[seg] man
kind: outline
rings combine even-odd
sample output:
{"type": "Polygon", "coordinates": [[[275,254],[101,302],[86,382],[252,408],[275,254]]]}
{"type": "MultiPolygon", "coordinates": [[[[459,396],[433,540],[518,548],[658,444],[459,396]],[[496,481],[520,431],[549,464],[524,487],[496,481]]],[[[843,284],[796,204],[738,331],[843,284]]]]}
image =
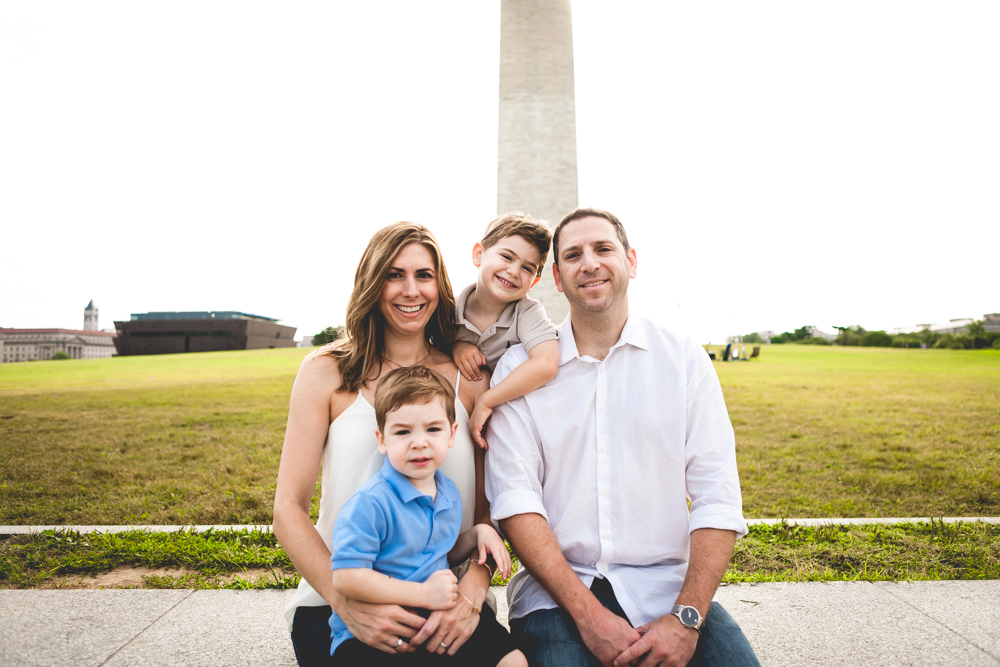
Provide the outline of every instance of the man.
{"type": "MultiPolygon", "coordinates": [[[[559,328],[560,365],[557,377],[538,390],[495,409],[487,436],[486,489],[493,513],[527,571],[518,572],[508,587],[510,627],[533,665],[760,665],[739,627],[713,597],[730,560],[736,538],[746,534],[736,463],[734,436],[716,373],[702,347],[629,313],[627,291],[638,262],[620,221],[608,212],[581,208],[564,217],[553,234],[554,280],[570,304],[570,315],[559,328]]],[[[491,382],[498,383],[528,357],[519,345],[502,357],[491,382]]]]}

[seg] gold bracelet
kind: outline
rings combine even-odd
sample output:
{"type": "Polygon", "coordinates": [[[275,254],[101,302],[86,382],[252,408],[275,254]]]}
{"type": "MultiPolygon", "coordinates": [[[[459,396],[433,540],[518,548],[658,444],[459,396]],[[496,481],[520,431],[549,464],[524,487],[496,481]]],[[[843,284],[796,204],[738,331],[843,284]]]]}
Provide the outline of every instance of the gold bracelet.
{"type": "Polygon", "coordinates": [[[459,595],[469,603],[472,607],[475,612],[475,613],[480,614],[480,609],[468,598],[463,594],[459,591],[459,595]]]}
{"type": "MultiPolygon", "coordinates": [[[[481,564],[487,569],[489,574],[491,582],[493,578],[495,571],[488,567],[488,561],[481,564]]],[[[479,565],[480,564],[474,556],[470,556],[466,561],[471,567],[471,564],[475,564],[479,565]]]]}

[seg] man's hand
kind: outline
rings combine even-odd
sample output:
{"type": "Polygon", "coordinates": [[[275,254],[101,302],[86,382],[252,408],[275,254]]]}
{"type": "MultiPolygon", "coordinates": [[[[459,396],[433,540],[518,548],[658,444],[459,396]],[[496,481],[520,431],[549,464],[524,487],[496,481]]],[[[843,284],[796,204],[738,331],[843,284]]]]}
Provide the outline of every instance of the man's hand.
{"type": "Polygon", "coordinates": [[[640,633],[629,625],[628,621],[616,615],[597,603],[597,608],[585,622],[576,621],[584,644],[600,660],[603,665],[610,667],[618,656],[641,639],[640,633]]]}
{"type": "Polygon", "coordinates": [[[482,379],[482,375],[480,371],[480,367],[486,365],[486,358],[475,345],[463,341],[459,341],[454,343],[452,347],[453,359],[455,363],[461,371],[464,378],[468,381],[478,381],[482,379]]]}
{"type": "Polygon", "coordinates": [[[696,629],[684,627],[676,616],[669,614],[636,629],[641,638],[616,658],[613,663],[615,667],[623,667],[638,660],[645,654],[645,659],[638,663],[639,667],[684,667],[690,660],[696,648],[699,635],[696,629]]]}

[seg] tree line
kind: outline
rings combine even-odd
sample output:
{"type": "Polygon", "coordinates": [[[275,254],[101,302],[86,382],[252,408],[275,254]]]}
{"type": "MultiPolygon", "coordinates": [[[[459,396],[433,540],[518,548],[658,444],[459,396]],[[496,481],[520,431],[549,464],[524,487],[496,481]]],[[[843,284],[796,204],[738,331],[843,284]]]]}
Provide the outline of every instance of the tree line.
{"type": "MultiPolygon", "coordinates": [[[[834,344],[848,346],[913,348],[964,349],[1000,349],[1000,332],[986,331],[984,320],[978,320],[968,325],[965,332],[955,334],[934,332],[927,330],[903,334],[890,334],[882,330],[867,331],[859,325],[835,327],[840,333],[833,342],[809,333],[814,327],[807,325],[790,332],[784,332],[770,339],[772,344],[786,344],[790,343],[826,345],[834,344]]],[[[758,333],[752,333],[743,337],[744,343],[759,343],[764,341],[758,333]]]]}

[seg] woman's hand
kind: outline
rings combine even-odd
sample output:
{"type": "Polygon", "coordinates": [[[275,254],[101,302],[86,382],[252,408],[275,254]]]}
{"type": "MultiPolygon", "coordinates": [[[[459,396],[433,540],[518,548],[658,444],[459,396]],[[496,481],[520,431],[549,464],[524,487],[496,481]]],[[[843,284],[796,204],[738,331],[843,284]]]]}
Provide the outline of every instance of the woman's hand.
{"type": "Polygon", "coordinates": [[[406,653],[416,650],[418,645],[410,642],[425,624],[425,619],[396,605],[372,604],[341,597],[335,610],[353,636],[366,644],[389,654],[406,653]],[[400,639],[404,642],[397,646],[400,639]]]}
{"type": "Polygon", "coordinates": [[[489,569],[472,563],[458,585],[459,600],[451,609],[432,612],[420,630],[410,641],[411,645],[424,644],[427,650],[433,653],[454,655],[475,631],[481,617],[474,610],[470,601],[478,608],[482,608],[489,586],[489,569]]]}
{"type": "Polygon", "coordinates": [[[452,347],[452,354],[454,362],[458,367],[467,381],[477,381],[482,379],[482,375],[480,371],[480,367],[486,365],[486,358],[475,345],[462,341],[456,341],[452,347]]]}

